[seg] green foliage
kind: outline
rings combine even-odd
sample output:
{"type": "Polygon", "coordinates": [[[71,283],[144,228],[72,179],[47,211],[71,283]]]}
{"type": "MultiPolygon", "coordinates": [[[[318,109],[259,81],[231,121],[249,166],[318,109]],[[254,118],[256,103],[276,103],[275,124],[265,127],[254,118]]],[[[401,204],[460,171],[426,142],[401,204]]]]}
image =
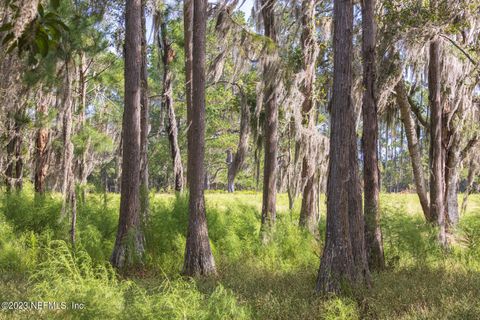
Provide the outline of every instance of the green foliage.
{"type": "Polygon", "coordinates": [[[75,147],[75,154],[79,156],[83,154],[88,145],[91,152],[96,153],[109,153],[114,151],[114,147],[112,139],[106,134],[87,124],[82,127],[76,135],[72,137],[72,141],[75,147]]]}
{"type": "Polygon", "coordinates": [[[55,195],[49,195],[37,197],[33,196],[33,189],[31,185],[27,184],[24,190],[1,197],[2,203],[2,211],[5,217],[11,221],[17,231],[21,232],[32,231],[38,233],[48,230],[55,231],[59,229],[58,213],[60,212],[61,208],[60,198],[55,195]]]}
{"type": "MultiPolygon", "coordinates": [[[[146,228],[146,264],[128,280],[118,276],[108,263],[114,240],[118,218],[119,196],[112,194],[88,194],[86,204],[79,203],[77,248],[74,252],[68,244],[68,220],[58,221],[61,198],[55,194],[36,199],[29,185],[22,193],[1,194],[0,228],[0,296],[3,300],[76,302],[85,304],[85,309],[73,310],[14,312],[4,313],[10,319],[36,318],[55,319],[425,319],[476,319],[480,306],[477,298],[480,293],[480,260],[478,215],[480,207],[480,197],[473,195],[466,215],[461,219],[451,251],[445,252],[436,243],[436,230],[424,222],[416,195],[381,195],[382,221],[387,271],[373,274],[372,290],[355,289],[342,296],[319,297],[313,293],[322,243],[297,227],[299,202],[290,213],[286,194],[278,197],[278,220],[270,244],[262,245],[259,240],[261,194],[252,192],[229,194],[217,192],[206,193],[209,234],[218,269],[217,277],[201,280],[186,279],[179,276],[183,262],[188,206],[188,197],[163,194],[150,194],[151,216],[146,228]]],[[[324,216],[319,238],[324,239],[324,216]]]]}
{"type": "Polygon", "coordinates": [[[62,38],[69,29],[57,12],[59,5],[58,1],[51,1],[51,5],[45,9],[41,2],[38,6],[37,15],[17,40],[15,37],[14,32],[15,19],[19,19],[21,8],[16,6],[13,1],[9,6],[14,12],[14,21],[3,24],[0,28],[0,32],[5,32],[6,34],[1,45],[8,47],[7,52],[10,52],[17,48],[19,54],[27,54],[29,64],[35,65],[39,62],[39,57],[43,58],[47,57],[48,53],[57,49],[62,38]]]}

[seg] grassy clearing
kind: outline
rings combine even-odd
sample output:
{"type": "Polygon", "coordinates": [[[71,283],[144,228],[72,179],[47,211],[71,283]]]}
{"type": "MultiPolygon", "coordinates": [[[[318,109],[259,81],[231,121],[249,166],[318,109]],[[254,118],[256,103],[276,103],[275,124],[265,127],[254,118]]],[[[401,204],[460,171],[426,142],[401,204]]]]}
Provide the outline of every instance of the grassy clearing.
{"type": "Polygon", "coordinates": [[[455,244],[450,252],[443,252],[436,244],[436,230],[423,222],[416,196],[387,194],[381,196],[385,250],[388,270],[374,275],[372,290],[353,289],[348,295],[325,298],[318,297],[313,292],[324,233],[323,216],[319,241],[297,228],[298,205],[289,213],[287,195],[279,195],[277,227],[271,244],[262,247],[259,242],[261,194],[252,193],[207,193],[208,221],[211,241],[219,272],[217,277],[199,281],[182,278],[178,275],[182,266],[187,216],[187,202],[185,198],[162,194],[152,195],[151,221],[146,233],[147,253],[145,267],[129,279],[121,279],[108,264],[116,230],[119,196],[112,194],[90,194],[78,212],[78,247],[74,254],[68,244],[68,223],[57,220],[61,203],[57,194],[35,199],[30,189],[18,194],[0,196],[0,301],[37,301],[78,302],[86,305],[83,310],[29,311],[0,311],[0,319],[480,319],[480,195],[472,196],[469,209],[455,232],[455,244]]]}

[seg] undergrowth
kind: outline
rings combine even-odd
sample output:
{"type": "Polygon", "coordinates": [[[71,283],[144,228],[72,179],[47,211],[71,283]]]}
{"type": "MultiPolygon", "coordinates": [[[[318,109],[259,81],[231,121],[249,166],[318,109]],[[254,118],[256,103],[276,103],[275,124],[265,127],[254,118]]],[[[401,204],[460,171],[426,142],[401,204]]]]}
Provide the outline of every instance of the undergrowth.
{"type": "Polygon", "coordinates": [[[122,278],[107,263],[113,246],[118,218],[119,195],[88,194],[85,203],[79,202],[77,244],[75,251],[69,245],[68,218],[60,219],[61,198],[55,194],[35,198],[29,185],[23,192],[0,195],[0,301],[43,301],[77,303],[84,305],[83,309],[59,308],[55,310],[0,311],[0,319],[479,319],[480,309],[480,195],[472,196],[469,209],[454,233],[452,248],[446,252],[437,246],[435,228],[425,223],[415,195],[382,195],[382,226],[387,267],[385,271],[372,274],[372,289],[358,288],[343,296],[320,297],[313,292],[324,236],[324,204],[317,238],[297,227],[299,202],[290,213],[286,195],[279,195],[277,226],[268,245],[262,245],[259,240],[261,195],[256,193],[207,193],[207,214],[210,238],[218,270],[217,277],[199,280],[184,278],[179,275],[183,261],[188,210],[186,197],[152,193],[150,216],[145,232],[146,254],[144,268],[130,278],[122,278]]]}

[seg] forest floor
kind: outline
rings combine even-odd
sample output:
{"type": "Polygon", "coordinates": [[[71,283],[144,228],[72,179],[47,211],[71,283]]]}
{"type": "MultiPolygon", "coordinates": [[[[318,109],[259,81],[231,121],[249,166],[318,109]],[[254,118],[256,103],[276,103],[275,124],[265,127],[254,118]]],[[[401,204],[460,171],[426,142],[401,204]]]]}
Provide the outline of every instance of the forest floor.
{"type": "Polygon", "coordinates": [[[373,285],[371,289],[353,289],[341,296],[321,297],[313,294],[324,234],[325,209],[323,204],[319,241],[297,227],[299,204],[290,213],[286,194],[279,196],[277,225],[271,243],[262,246],[259,241],[261,194],[244,192],[230,194],[213,192],[207,194],[207,212],[210,238],[218,270],[217,277],[199,281],[183,278],[178,274],[182,267],[188,206],[185,198],[164,194],[152,194],[150,219],[146,232],[146,260],[143,268],[133,271],[128,279],[119,277],[108,264],[117,227],[119,196],[112,194],[88,194],[84,204],[79,200],[76,250],[73,254],[69,244],[68,219],[62,222],[58,219],[61,206],[60,195],[49,195],[36,199],[28,188],[19,194],[0,195],[0,301],[57,302],[40,310],[32,310],[33,305],[5,304],[1,307],[27,307],[31,310],[0,310],[0,319],[290,319],[480,319],[480,195],[471,196],[468,208],[452,238],[453,246],[447,253],[437,246],[435,229],[424,222],[416,194],[381,194],[382,224],[387,270],[372,275],[373,285]]]}

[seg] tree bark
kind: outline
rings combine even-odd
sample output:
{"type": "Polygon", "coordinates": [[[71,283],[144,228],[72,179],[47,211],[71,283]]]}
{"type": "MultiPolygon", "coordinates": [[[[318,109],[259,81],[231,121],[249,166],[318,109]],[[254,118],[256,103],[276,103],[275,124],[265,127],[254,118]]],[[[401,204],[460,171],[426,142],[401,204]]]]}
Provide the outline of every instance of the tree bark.
{"type": "Polygon", "coordinates": [[[205,170],[204,166],[205,146],[205,75],[207,3],[206,0],[193,0],[193,40],[192,53],[193,57],[192,108],[187,110],[191,123],[188,132],[188,161],[189,201],[189,222],[187,234],[183,274],[191,276],[216,274],[215,262],[210,247],[206,217],[204,193],[204,182],[205,170]]]}
{"type": "Polygon", "coordinates": [[[472,193],[474,181],[479,168],[478,163],[476,163],[475,158],[471,158],[469,162],[469,165],[467,177],[467,188],[466,188],[462,202],[461,211],[462,214],[465,214],[468,202],[469,195],[472,193]]]}
{"type": "Polygon", "coordinates": [[[446,156],[444,174],[445,192],[444,207],[445,205],[447,223],[449,227],[454,227],[459,223],[458,191],[459,167],[461,161],[460,152],[460,138],[459,133],[453,133],[450,140],[450,144],[446,152],[446,156]]]}
{"type": "Polygon", "coordinates": [[[384,259],[382,234],[379,222],[380,218],[379,198],[380,180],[380,175],[378,165],[378,126],[376,94],[375,90],[376,74],[376,57],[375,53],[376,45],[376,25],[374,16],[375,4],[375,0],[362,0],[362,44],[363,66],[363,83],[364,87],[363,100],[363,131],[362,140],[364,156],[363,167],[364,165],[364,195],[365,217],[365,237],[368,263],[371,270],[382,270],[385,266],[384,259]]]}
{"type": "MultiPolygon", "coordinates": [[[[278,65],[277,67],[278,54],[275,47],[268,54],[270,56],[265,63],[263,76],[265,84],[264,104],[265,108],[265,143],[264,171],[263,184],[262,219],[262,230],[261,234],[264,241],[268,240],[267,234],[269,230],[274,225],[276,218],[276,189],[277,171],[278,115],[277,92],[278,65]]],[[[276,47],[277,38],[275,24],[275,0],[262,0],[262,8],[261,12],[263,17],[265,35],[276,47]]]]}
{"type": "MultiPolygon", "coordinates": [[[[194,5],[193,0],[184,0],[184,13],[184,43],[185,65],[185,91],[186,103],[187,111],[192,109],[192,91],[193,63],[193,55],[192,51],[193,41],[193,29],[194,5]]],[[[187,112],[187,131],[190,127],[192,122],[191,113],[187,112]]],[[[189,184],[188,176],[188,171],[190,171],[189,164],[187,160],[187,184],[189,184]]]]}
{"type": "MultiPolygon", "coordinates": [[[[86,100],[87,88],[86,75],[88,68],[84,68],[85,62],[85,55],[83,51],[79,55],[79,80],[78,84],[79,90],[78,109],[79,113],[79,122],[80,129],[85,128],[86,120],[86,100]]],[[[88,175],[87,164],[88,155],[90,147],[90,137],[88,137],[83,150],[82,155],[78,160],[79,168],[79,175],[81,187],[81,200],[83,204],[85,204],[86,198],[86,187],[88,175]]]]}
{"type": "Polygon", "coordinates": [[[7,126],[8,138],[9,140],[7,146],[7,166],[5,172],[5,181],[7,192],[14,188],[17,190],[21,190],[23,186],[23,165],[22,146],[23,142],[22,133],[23,124],[22,122],[25,115],[25,111],[21,109],[18,109],[14,112],[9,112],[7,116],[7,126]]]}
{"type": "Polygon", "coordinates": [[[428,76],[429,101],[431,113],[430,128],[430,153],[431,157],[430,170],[430,216],[437,221],[439,228],[439,240],[442,245],[447,245],[444,200],[444,159],[444,155],[442,143],[442,124],[443,110],[441,102],[441,85],[440,81],[441,77],[440,62],[440,40],[434,39],[430,45],[428,76]]]}
{"type": "Polygon", "coordinates": [[[304,0],[302,3],[302,23],[303,31],[301,35],[301,39],[303,54],[303,67],[305,74],[305,78],[301,90],[304,96],[304,100],[302,104],[302,126],[313,134],[306,134],[302,139],[306,146],[306,152],[303,156],[301,174],[301,180],[303,184],[303,190],[302,203],[300,212],[299,225],[307,230],[312,234],[316,233],[318,229],[319,215],[317,211],[316,200],[317,196],[316,183],[317,170],[315,167],[313,150],[309,147],[313,142],[315,129],[316,111],[314,93],[314,86],[316,78],[315,68],[318,55],[318,48],[316,36],[315,13],[316,0],[304,0]]]}
{"type": "Polygon", "coordinates": [[[112,266],[120,269],[134,265],[142,259],[144,248],[144,238],[141,226],[140,215],[140,185],[141,119],[141,66],[142,62],[141,37],[142,28],[141,24],[142,14],[141,0],[126,0],[125,25],[125,108],[123,116],[123,154],[121,184],[120,214],[115,244],[111,259],[112,266]]]}
{"type": "Polygon", "coordinates": [[[45,180],[47,175],[48,165],[48,156],[47,149],[49,138],[49,130],[45,123],[45,119],[48,113],[48,104],[40,100],[37,111],[37,122],[38,128],[36,138],[36,145],[35,168],[35,179],[34,183],[35,187],[35,191],[40,194],[45,194],[45,180]]]}
{"type": "Polygon", "coordinates": [[[140,100],[141,110],[141,125],[140,148],[141,148],[140,155],[140,215],[145,222],[149,214],[149,192],[148,147],[149,121],[148,77],[147,62],[147,45],[148,47],[146,36],[146,0],[141,0],[141,51],[141,96],[140,100]]]}
{"type": "Polygon", "coordinates": [[[326,239],[317,280],[316,288],[317,292],[339,292],[344,282],[350,284],[369,283],[369,272],[365,248],[364,229],[360,183],[358,172],[357,145],[355,129],[355,110],[351,99],[352,81],[353,40],[352,36],[353,28],[353,5],[352,0],[335,0],[334,5],[334,64],[333,93],[331,107],[330,156],[329,171],[327,189],[327,214],[326,239]]]}
{"type": "Polygon", "coordinates": [[[249,106],[247,102],[247,98],[241,88],[240,91],[240,97],[241,111],[240,127],[239,140],[237,150],[234,156],[233,154],[230,162],[227,157],[228,170],[227,177],[227,186],[228,192],[235,192],[235,186],[234,182],[236,176],[240,170],[244,162],[248,147],[248,143],[250,132],[250,111],[249,106]]]}
{"type": "Polygon", "coordinates": [[[405,128],[405,132],[407,139],[407,143],[412,166],[415,185],[417,194],[419,198],[425,218],[428,222],[433,222],[434,220],[431,216],[429,202],[425,180],[420,146],[416,130],[416,126],[411,113],[411,109],[408,100],[404,81],[402,78],[395,87],[397,105],[398,103],[400,109],[401,119],[405,128]]]}
{"type": "Polygon", "coordinates": [[[159,38],[159,46],[162,51],[162,61],[164,73],[163,78],[163,91],[162,93],[163,105],[168,114],[166,127],[169,141],[172,160],[174,179],[174,187],[176,192],[182,192],[184,180],[183,168],[178,140],[178,130],[177,123],[173,101],[173,77],[170,66],[173,61],[175,54],[168,38],[167,31],[166,21],[163,21],[161,25],[161,41],[159,38]]]}
{"type": "Polygon", "coordinates": [[[63,198],[61,216],[64,219],[69,213],[71,216],[71,226],[70,233],[72,246],[75,247],[75,236],[76,216],[77,212],[76,207],[75,178],[73,166],[74,148],[71,138],[72,138],[73,124],[73,108],[72,85],[72,77],[70,67],[70,61],[65,61],[65,73],[63,99],[63,163],[63,175],[62,192],[63,198]]]}
{"type": "Polygon", "coordinates": [[[24,165],[22,153],[22,146],[23,142],[22,131],[23,124],[21,123],[23,118],[25,117],[25,110],[20,110],[17,114],[15,121],[15,179],[15,189],[20,191],[23,187],[23,167],[24,165]]]}
{"type": "Polygon", "coordinates": [[[11,191],[14,186],[14,181],[15,151],[16,147],[15,146],[16,140],[14,126],[12,125],[11,114],[12,113],[8,113],[7,120],[7,129],[9,140],[7,146],[7,150],[5,176],[5,183],[7,192],[11,191]]]}
{"type": "Polygon", "coordinates": [[[72,215],[74,211],[72,199],[72,195],[75,191],[75,178],[73,170],[73,165],[74,147],[71,139],[73,127],[73,108],[72,87],[72,83],[70,67],[70,63],[68,60],[65,64],[65,74],[63,98],[63,133],[62,131],[63,139],[63,174],[62,193],[63,197],[62,212],[62,217],[66,217],[69,211],[72,215]]]}

